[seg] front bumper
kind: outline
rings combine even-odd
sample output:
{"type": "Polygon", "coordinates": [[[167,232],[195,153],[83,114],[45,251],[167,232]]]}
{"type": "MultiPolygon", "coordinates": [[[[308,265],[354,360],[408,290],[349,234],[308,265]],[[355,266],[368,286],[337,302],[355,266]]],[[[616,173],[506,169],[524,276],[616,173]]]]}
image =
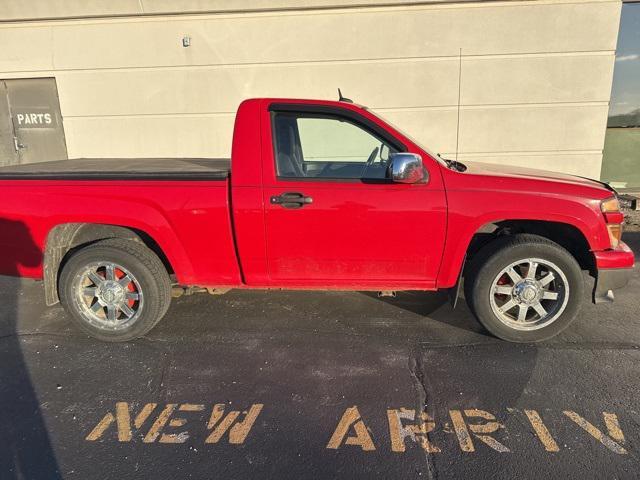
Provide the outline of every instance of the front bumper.
{"type": "Polygon", "coordinates": [[[620,241],[620,245],[615,249],[598,252],[594,252],[596,262],[597,272],[596,280],[593,292],[593,303],[599,303],[612,302],[614,299],[613,290],[626,286],[632,276],[635,257],[633,251],[624,243],[620,241]]]}

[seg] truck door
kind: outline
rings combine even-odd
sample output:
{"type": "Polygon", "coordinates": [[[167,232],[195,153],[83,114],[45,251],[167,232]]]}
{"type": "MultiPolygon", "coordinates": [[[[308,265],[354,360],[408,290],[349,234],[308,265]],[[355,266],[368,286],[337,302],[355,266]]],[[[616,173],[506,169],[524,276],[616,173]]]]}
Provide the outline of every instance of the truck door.
{"type": "Polygon", "coordinates": [[[369,120],[354,113],[306,105],[298,111],[291,107],[281,110],[273,105],[270,117],[273,152],[262,152],[266,159],[263,178],[268,267],[272,284],[294,286],[394,288],[433,288],[444,247],[446,211],[446,202],[439,172],[432,164],[432,181],[425,184],[394,184],[386,179],[387,162],[391,153],[402,151],[404,147],[369,120]]]}

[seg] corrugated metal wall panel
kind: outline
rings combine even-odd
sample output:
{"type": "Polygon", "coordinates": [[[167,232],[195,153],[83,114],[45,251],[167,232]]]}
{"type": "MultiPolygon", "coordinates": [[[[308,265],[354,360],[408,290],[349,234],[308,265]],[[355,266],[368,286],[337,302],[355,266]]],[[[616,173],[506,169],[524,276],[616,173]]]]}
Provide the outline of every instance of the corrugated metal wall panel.
{"type": "Polygon", "coordinates": [[[455,148],[456,114],[459,47],[463,48],[460,152],[467,157],[515,164],[546,155],[557,159],[549,163],[553,168],[598,176],[606,120],[621,2],[616,1],[571,3],[538,1],[385,7],[289,12],[79,20],[0,24],[0,77],[56,76],[70,156],[228,156],[233,114],[240,100],[253,96],[281,96],[335,98],[337,86],[356,101],[369,105],[436,150],[451,153],[455,148]],[[183,48],[180,39],[186,34],[192,37],[192,47],[183,48]]]}

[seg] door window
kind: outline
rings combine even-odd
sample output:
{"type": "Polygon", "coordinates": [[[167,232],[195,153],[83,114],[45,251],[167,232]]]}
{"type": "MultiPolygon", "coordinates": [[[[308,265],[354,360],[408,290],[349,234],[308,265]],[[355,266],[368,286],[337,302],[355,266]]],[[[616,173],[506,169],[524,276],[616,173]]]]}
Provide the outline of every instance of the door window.
{"type": "Polygon", "coordinates": [[[273,119],[277,172],[279,177],[290,178],[347,179],[385,179],[390,154],[397,152],[395,148],[365,128],[350,121],[336,116],[287,113],[276,113],[273,119]]]}

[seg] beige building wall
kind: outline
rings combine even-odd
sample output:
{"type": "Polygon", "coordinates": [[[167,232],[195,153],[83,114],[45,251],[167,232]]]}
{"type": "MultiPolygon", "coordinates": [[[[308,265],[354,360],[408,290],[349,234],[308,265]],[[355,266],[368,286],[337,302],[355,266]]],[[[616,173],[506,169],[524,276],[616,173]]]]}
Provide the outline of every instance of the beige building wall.
{"type": "Polygon", "coordinates": [[[258,96],[273,96],[336,99],[339,86],[345,95],[372,108],[435,151],[450,155],[455,152],[459,73],[461,98],[459,144],[460,159],[527,165],[599,178],[621,5],[621,1],[527,1],[442,3],[368,2],[315,0],[309,2],[244,0],[236,2],[206,1],[121,0],[111,2],[85,1],[4,0],[0,12],[0,77],[4,79],[54,76],[57,81],[69,157],[217,157],[229,155],[235,108],[243,99],[258,96]],[[191,37],[191,47],[181,46],[184,35],[191,37]],[[186,14],[174,14],[178,4],[186,14]],[[313,8],[295,8],[302,3],[313,8]]]}

